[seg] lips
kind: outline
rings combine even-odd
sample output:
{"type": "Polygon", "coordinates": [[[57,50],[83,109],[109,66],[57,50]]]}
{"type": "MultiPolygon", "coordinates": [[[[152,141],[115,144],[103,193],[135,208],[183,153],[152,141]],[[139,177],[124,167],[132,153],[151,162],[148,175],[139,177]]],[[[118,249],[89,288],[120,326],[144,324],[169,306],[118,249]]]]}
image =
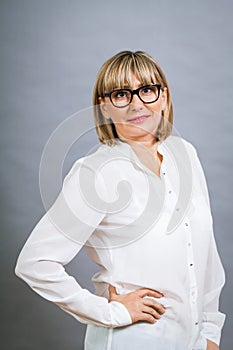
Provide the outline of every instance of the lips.
{"type": "Polygon", "coordinates": [[[143,116],[139,116],[128,120],[128,122],[134,123],[136,124],[144,122],[146,119],[150,117],[150,115],[141,115],[143,116]]]}

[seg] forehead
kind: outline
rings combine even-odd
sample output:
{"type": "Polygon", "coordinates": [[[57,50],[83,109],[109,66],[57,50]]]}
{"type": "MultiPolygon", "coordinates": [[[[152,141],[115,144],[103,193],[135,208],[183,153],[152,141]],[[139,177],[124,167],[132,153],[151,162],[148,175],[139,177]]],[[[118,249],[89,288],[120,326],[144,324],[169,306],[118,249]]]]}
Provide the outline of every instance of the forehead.
{"type": "MultiPolygon", "coordinates": [[[[132,88],[130,89],[135,89],[144,85],[145,85],[145,83],[142,78],[141,80],[140,77],[135,76],[134,73],[131,73],[131,75],[128,80],[125,81],[124,86],[125,87],[132,88]]],[[[151,81],[150,82],[151,84],[151,81]]]]}
{"type": "Polygon", "coordinates": [[[135,85],[139,86],[148,84],[153,83],[159,83],[160,81],[158,72],[155,67],[149,64],[144,63],[143,65],[136,62],[123,62],[110,66],[105,73],[103,84],[104,91],[109,91],[113,89],[126,87],[127,86],[131,88],[135,88],[135,85]]]}

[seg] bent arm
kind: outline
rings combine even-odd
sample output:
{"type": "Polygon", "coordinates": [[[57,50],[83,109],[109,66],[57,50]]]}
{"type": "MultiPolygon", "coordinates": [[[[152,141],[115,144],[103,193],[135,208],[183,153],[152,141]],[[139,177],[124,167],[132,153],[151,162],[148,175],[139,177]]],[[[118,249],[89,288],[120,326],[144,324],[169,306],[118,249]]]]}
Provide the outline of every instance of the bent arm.
{"type": "MultiPolygon", "coordinates": [[[[64,182],[63,189],[55,203],[35,227],[25,244],[18,258],[15,270],[16,275],[23,279],[34,291],[44,298],[54,303],[81,322],[84,323],[91,323],[107,327],[117,327],[127,325],[132,323],[131,318],[125,306],[118,302],[108,302],[107,298],[96,296],[87,290],[82,288],[75,278],[69,275],[65,270],[64,266],[71,261],[80,250],[103,218],[105,214],[102,210],[96,210],[88,205],[77,190],[77,172],[72,171],[67,177],[64,182]]],[[[91,169],[85,169],[87,176],[91,169]]]]}

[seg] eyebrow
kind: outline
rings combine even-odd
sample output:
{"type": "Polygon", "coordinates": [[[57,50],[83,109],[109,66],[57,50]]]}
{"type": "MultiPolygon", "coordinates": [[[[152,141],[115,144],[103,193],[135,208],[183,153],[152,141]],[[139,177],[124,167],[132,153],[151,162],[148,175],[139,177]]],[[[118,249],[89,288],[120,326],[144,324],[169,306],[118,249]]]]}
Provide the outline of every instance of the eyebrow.
{"type": "MultiPolygon", "coordinates": [[[[124,85],[124,86],[119,88],[119,86],[117,89],[117,87],[112,90],[126,89],[135,90],[133,89],[128,85],[124,85]]],[[[151,84],[146,84],[140,83],[142,84],[139,84],[137,88],[143,87],[144,86],[149,85],[151,84]]]]}

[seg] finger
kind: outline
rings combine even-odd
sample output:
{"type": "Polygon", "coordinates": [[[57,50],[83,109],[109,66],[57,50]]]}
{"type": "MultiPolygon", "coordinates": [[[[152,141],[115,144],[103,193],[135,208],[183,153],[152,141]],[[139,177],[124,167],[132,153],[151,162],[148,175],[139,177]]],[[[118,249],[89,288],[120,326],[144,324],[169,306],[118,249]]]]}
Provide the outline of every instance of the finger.
{"type": "Polygon", "coordinates": [[[161,314],[164,314],[165,310],[166,310],[164,306],[161,304],[153,300],[148,298],[144,298],[143,300],[143,304],[147,306],[153,307],[158,312],[161,314]]]}
{"type": "Polygon", "coordinates": [[[154,323],[153,324],[157,322],[157,319],[155,318],[151,315],[147,313],[142,313],[141,317],[138,318],[138,321],[145,321],[150,323],[154,323]]]}
{"type": "Polygon", "coordinates": [[[141,297],[150,296],[158,298],[160,298],[164,296],[161,292],[150,289],[146,289],[142,288],[144,289],[139,289],[138,291],[138,295],[141,297]]]}
{"type": "Polygon", "coordinates": [[[141,311],[144,313],[150,314],[152,316],[156,319],[160,319],[161,317],[161,315],[153,308],[148,306],[144,306],[143,310],[141,311]]]}
{"type": "Polygon", "coordinates": [[[108,290],[109,290],[109,294],[112,295],[117,295],[117,292],[115,287],[111,285],[109,285],[108,290]]]}

